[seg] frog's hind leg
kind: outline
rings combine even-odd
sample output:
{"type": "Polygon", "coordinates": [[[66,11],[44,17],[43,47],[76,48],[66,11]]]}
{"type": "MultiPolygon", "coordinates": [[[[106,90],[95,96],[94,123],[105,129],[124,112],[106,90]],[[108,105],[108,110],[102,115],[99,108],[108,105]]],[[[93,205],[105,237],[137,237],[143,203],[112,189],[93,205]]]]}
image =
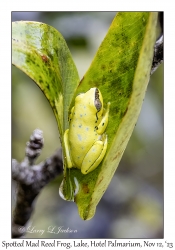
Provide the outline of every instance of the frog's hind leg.
{"type": "Polygon", "coordinates": [[[104,142],[99,140],[95,142],[86,155],[82,163],[81,171],[83,174],[87,174],[95,169],[100,163],[104,157],[107,149],[107,135],[104,142]]]}

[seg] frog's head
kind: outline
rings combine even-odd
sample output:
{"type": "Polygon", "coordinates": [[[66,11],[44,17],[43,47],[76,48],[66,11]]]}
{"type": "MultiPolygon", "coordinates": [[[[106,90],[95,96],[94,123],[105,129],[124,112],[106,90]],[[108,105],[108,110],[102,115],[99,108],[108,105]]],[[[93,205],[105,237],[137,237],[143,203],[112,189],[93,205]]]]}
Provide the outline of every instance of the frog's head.
{"type": "Polygon", "coordinates": [[[99,89],[95,87],[93,88],[92,88],[88,91],[85,93],[81,93],[76,97],[75,102],[80,105],[86,106],[90,111],[91,109],[92,114],[94,113],[96,115],[101,116],[103,112],[103,98],[101,93],[99,89]]]}
{"type": "Polygon", "coordinates": [[[93,107],[95,112],[98,113],[102,113],[103,111],[103,100],[102,95],[99,89],[95,87],[93,89],[92,87],[89,91],[88,90],[85,94],[88,100],[90,106],[93,107]]]}

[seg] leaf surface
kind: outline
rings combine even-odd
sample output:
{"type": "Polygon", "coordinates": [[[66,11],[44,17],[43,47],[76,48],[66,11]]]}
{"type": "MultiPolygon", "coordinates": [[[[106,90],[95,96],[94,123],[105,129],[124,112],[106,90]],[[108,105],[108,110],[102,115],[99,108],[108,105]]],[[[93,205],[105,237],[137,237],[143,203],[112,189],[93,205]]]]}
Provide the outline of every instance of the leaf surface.
{"type": "Polygon", "coordinates": [[[71,55],[63,36],[54,28],[44,23],[24,21],[12,22],[12,64],[14,65],[24,72],[31,78],[33,79],[43,92],[50,104],[56,117],[61,138],[63,137],[63,132],[68,126],[68,111],[72,97],[79,82],[79,76],[71,55]]]}
{"type": "Polygon", "coordinates": [[[76,179],[75,188],[78,186],[79,190],[75,198],[81,218],[85,220],[93,217],[98,203],[108,186],[117,168],[129,140],[137,121],[145,94],[150,75],[150,71],[153,57],[153,50],[155,41],[157,17],[157,12],[119,12],[114,19],[93,61],[78,87],[76,93],[85,92],[92,87],[98,87],[103,94],[104,104],[111,103],[110,108],[108,125],[106,131],[108,138],[108,148],[104,159],[98,167],[93,171],[86,175],[82,175],[78,169],[71,169],[69,174],[73,184],[76,179]]]}

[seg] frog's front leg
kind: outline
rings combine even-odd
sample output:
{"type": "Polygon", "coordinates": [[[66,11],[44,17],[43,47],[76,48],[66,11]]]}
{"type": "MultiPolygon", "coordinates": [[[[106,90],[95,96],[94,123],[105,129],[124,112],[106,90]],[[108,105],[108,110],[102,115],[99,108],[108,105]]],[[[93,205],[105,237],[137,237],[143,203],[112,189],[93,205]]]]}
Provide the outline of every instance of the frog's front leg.
{"type": "Polygon", "coordinates": [[[81,170],[81,171],[83,174],[87,174],[95,169],[100,163],[104,157],[105,154],[107,149],[107,136],[105,135],[102,136],[105,137],[104,141],[99,140],[95,142],[86,155],[82,163],[81,170]]]}
{"type": "Polygon", "coordinates": [[[107,107],[107,109],[104,115],[105,116],[103,116],[101,121],[96,129],[97,129],[97,133],[99,134],[103,134],[106,129],[108,122],[109,112],[110,102],[108,102],[107,107]]]}
{"type": "Polygon", "coordinates": [[[69,129],[67,129],[64,134],[64,141],[65,151],[67,164],[68,168],[72,168],[73,166],[70,154],[69,145],[68,136],[69,138],[69,129]]]}

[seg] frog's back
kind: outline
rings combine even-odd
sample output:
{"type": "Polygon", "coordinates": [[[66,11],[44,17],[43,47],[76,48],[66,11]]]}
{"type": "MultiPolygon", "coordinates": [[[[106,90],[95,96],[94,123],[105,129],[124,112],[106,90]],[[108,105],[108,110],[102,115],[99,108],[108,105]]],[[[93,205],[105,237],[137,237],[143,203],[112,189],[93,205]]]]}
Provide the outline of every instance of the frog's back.
{"type": "Polygon", "coordinates": [[[81,168],[81,165],[84,158],[86,154],[92,146],[99,136],[96,131],[95,127],[98,125],[97,122],[96,116],[92,116],[91,113],[92,113],[86,105],[79,103],[81,104],[75,106],[73,117],[73,118],[70,123],[69,132],[69,141],[70,151],[73,159],[72,160],[74,164],[75,164],[77,168],[81,168]]]}

